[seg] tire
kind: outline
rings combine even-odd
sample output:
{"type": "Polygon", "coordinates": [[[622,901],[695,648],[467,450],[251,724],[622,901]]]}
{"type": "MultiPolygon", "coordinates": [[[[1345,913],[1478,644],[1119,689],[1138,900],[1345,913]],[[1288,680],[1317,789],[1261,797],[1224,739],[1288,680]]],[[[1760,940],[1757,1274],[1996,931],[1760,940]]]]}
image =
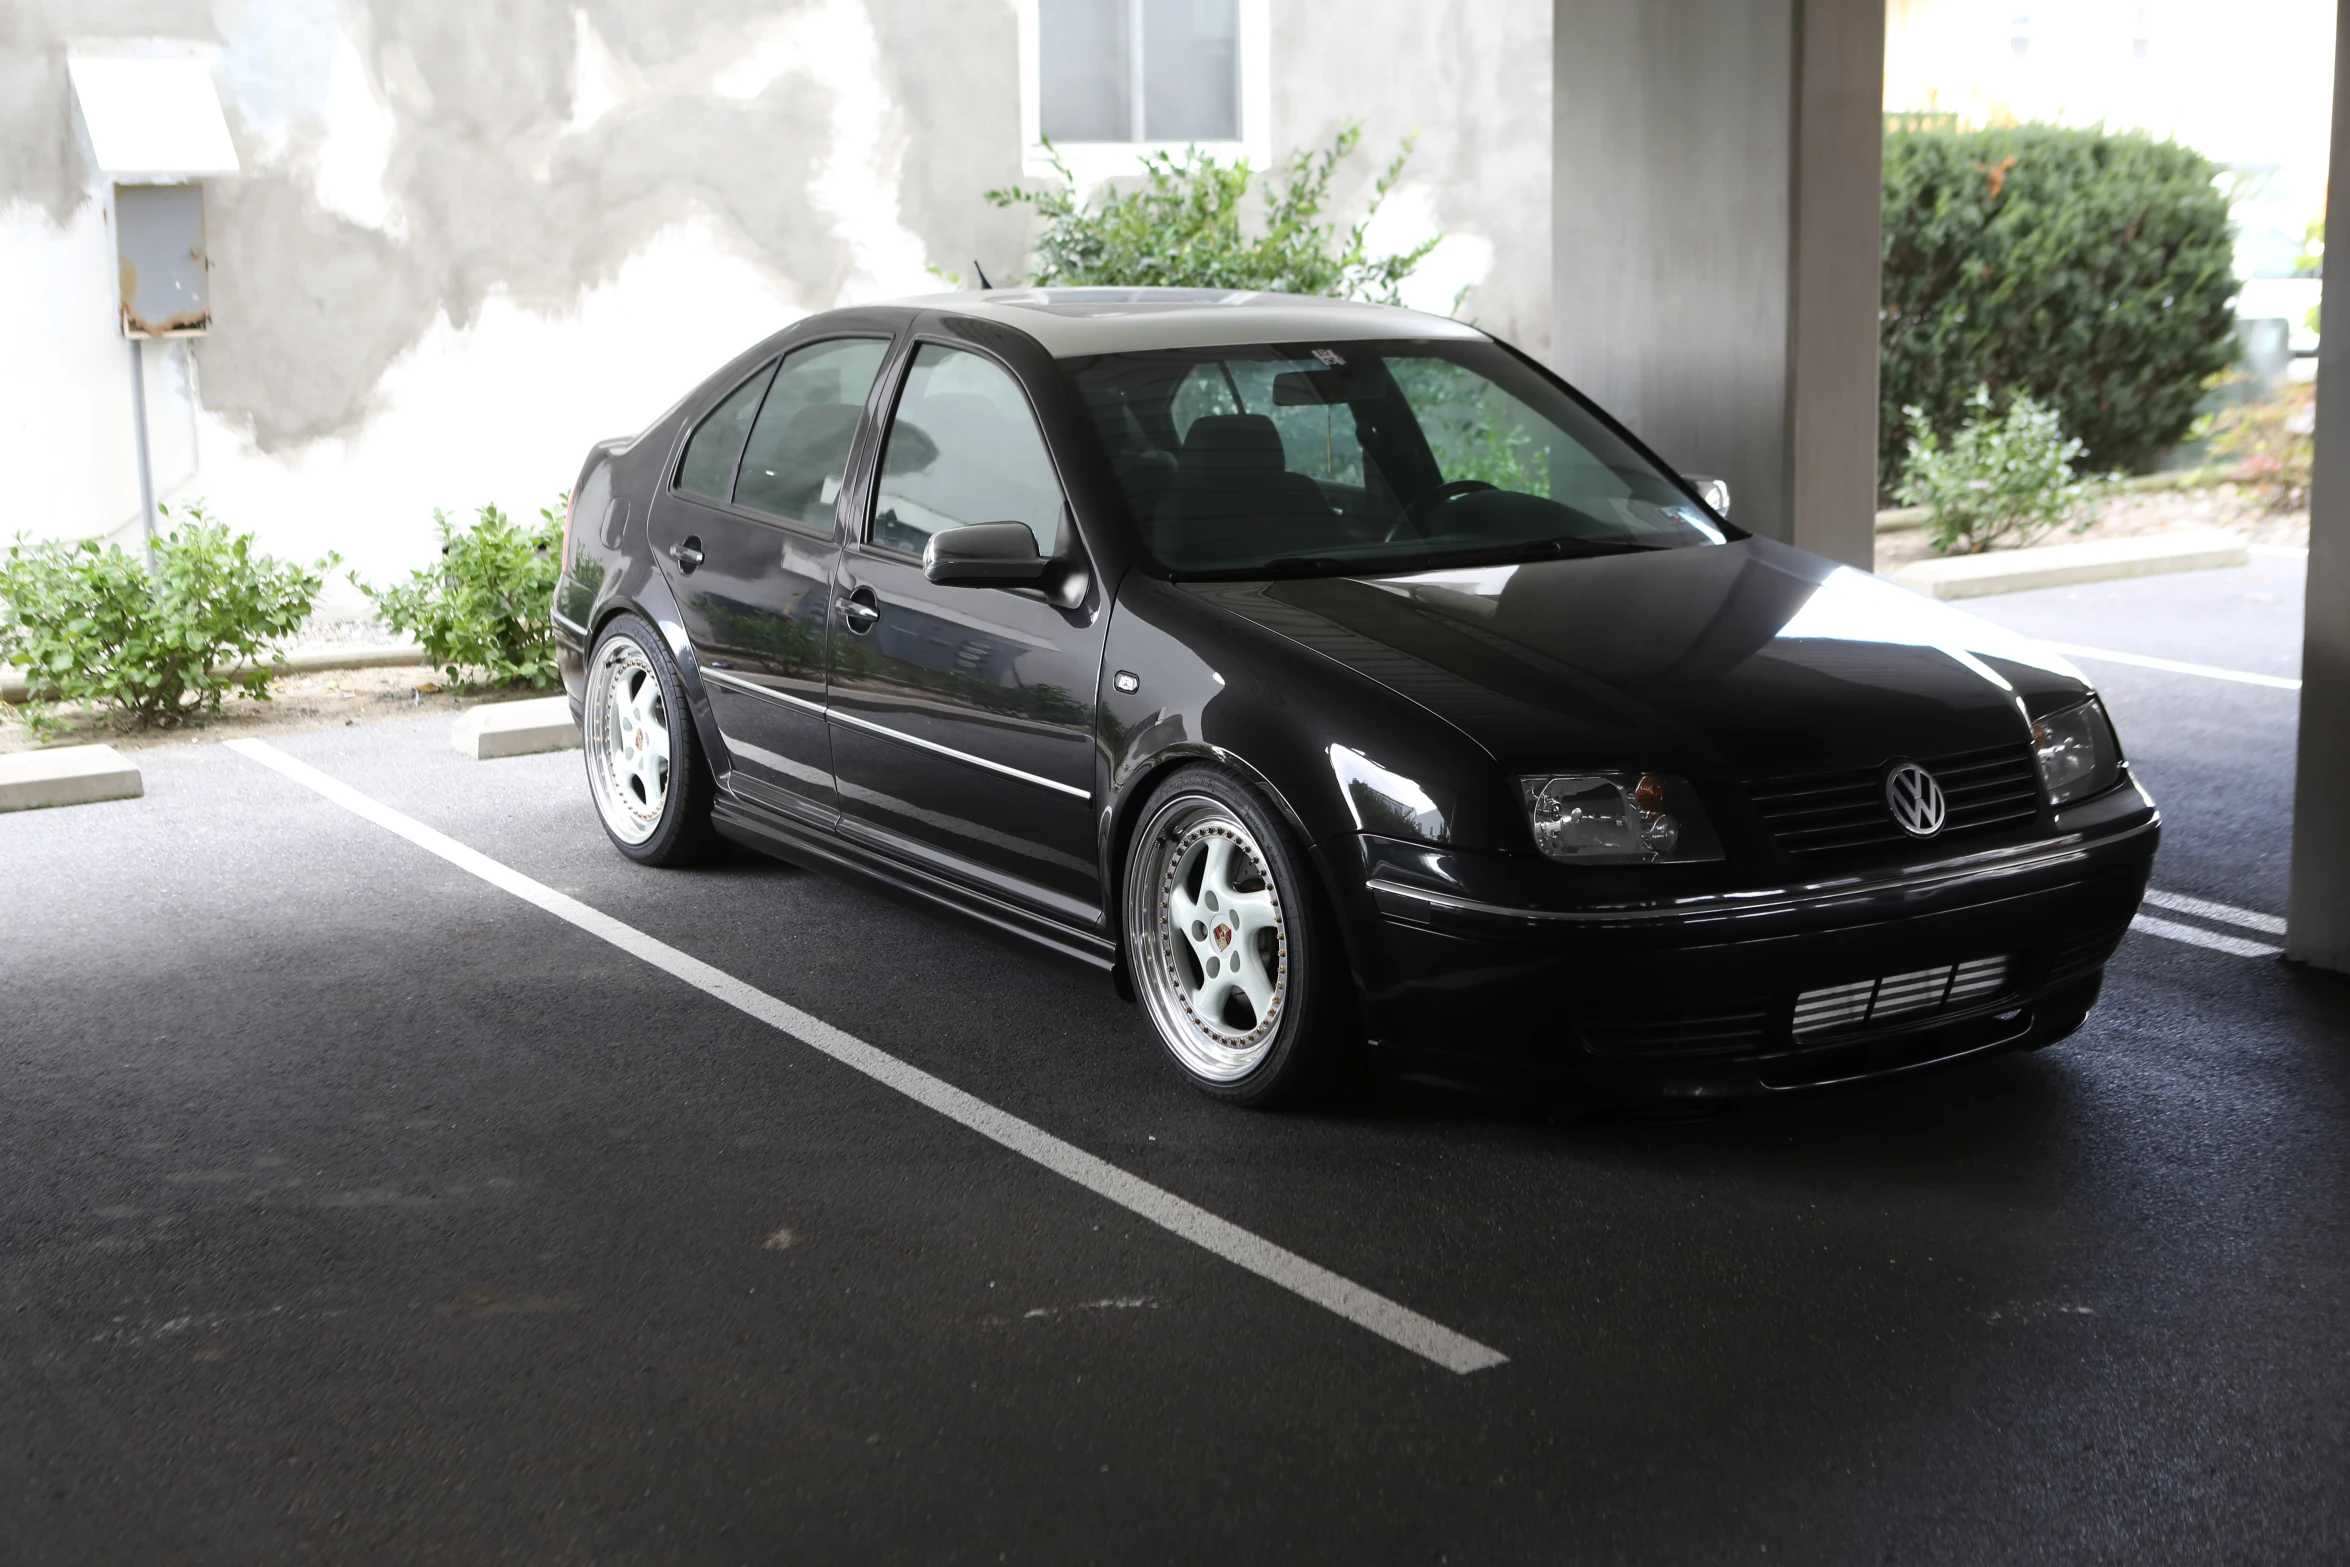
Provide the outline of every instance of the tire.
{"type": "Polygon", "coordinates": [[[588,661],[582,739],[590,791],[605,832],[623,855],[641,864],[666,867],[695,863],[706,857],[715,840],[709,817],[716,789],[693,727],[676,664],[654,629],[635,614],[616,616],[599,635],[588,661]]]}
{"type": "Polygon", "coordinates": [[[1170,1061],[1199,1092],[1228,1103],[1268,1109],[1302,1104],[1333,1087],[1354,1016],[1344,955],[1310,866],[1286,826],[1249,786],[1214,768],[1193,765],[1176,772],[1153,792],[1127,849],[1121,903],[1128,975],[1170,1061]]]}

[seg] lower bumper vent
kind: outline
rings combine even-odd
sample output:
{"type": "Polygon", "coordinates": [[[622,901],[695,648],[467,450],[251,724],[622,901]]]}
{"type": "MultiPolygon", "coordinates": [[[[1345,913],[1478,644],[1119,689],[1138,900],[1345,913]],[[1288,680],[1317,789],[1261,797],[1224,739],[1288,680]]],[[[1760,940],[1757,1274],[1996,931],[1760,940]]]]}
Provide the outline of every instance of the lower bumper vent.
{"type": "Polygon", "coordinates": [[[1807,991],[1798,997],[1793,1015],[1793,1033],[1799,1042],[1821,1033],[1947,1011],[1993,997],[2006,987],[2009,961],[2004,955],[1807,991]]]}

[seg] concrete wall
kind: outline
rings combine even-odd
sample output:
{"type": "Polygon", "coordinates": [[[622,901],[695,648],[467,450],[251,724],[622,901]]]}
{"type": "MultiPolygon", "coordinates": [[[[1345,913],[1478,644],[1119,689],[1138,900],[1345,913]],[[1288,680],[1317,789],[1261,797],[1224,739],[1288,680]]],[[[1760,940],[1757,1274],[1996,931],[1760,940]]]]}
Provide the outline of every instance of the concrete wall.
{"type": "Polygon", "coordinates": [[[1742,525],[1868,567],[1873,512],[1882,11],[1868,0],[1557,0],[1554,27],[1554,363],[1679,467],[1726,478],[1742,525]]]}
{"type": "MultiPolygon", "coordinates": [[[[2307,576],[2287,950],[2289,958],[2350,974],[2350,334],[2338,329],[2319,348],[2318,403],[2307,576]]],[[[2338,194],[2350,169],[2350,26],[2336,30],[2331,129],[2331,192],[2338,194]]],[[[2324,280],[2334,310],[2325,317],[2339,322],[2350,318],[2350,271],[2340,266],[2324,280]]],[[[2337,13],[2350,22],[2350,0],[2338,0],[2337,13]]]]}
{"type": "MultiPolygon", "coordinates": [[[[113,327],[111,244],[100,183],[81,148],[65,70],[67,40],[167,37],[205,40],[244,174],[210,187],[216,330],[200,343],[146,348],[159,492],[167,502],[199,497],[281,554],[336,551],[379,581],[427,558],[433,506],[536,508],[567,483],[590,440],[639,428],[741,345],[811,310],[941,286],[926,268],[1014,270],[1025,249],[1026,215],[987,207],[978,192],[1020,179],[1017,27],[1010,0],[709,0],[693,6],[548,0],[67,0],[0,11],[0,287],[20,306],[9,374],[0,378],[0,454],[16,483],[5,533],[135,537],[128,350],[113,327]]],[[[1298,0],[1280,7],[1272,41],[1276,147],[1322,142],[1349,116],[1366,121],[1366,153],[1382,158],[1412,129],[1426,134],[1377,236],[1398,246],[1440,227],[1454,234],[1412,296],[1441,306],[1475,283],[1464,312],[1540,350],[1548,323],[1547,3],[1298,0]]],[[[1364,155],[1342,191],[1351,218],[1374,166],[1364,155]]]]}

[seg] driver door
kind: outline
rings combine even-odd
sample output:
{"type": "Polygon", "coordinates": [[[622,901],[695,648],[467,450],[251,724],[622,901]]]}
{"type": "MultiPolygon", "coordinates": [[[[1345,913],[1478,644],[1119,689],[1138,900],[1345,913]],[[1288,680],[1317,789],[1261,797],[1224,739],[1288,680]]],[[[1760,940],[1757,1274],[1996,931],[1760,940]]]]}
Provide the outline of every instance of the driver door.
{"type": "Polygon", "coordinates": [[[829,699],[842,831],[937,872],[1065,921],[1093,926],[1102,918],[1093,801],[1095,781],[1094,710],[1106,618],[1095,595],[1079,608],[1059,608],[1038,589],[933,585],[922,574],[921,552],[932,532],[979,522],[1021,521],[1047,556],[1077,549],[1055,468],[1025,395],[1009,372],[985,355],[926,342],[912,356],[885,440],[868,515],[843,547],[832,610],[829,699]]]}

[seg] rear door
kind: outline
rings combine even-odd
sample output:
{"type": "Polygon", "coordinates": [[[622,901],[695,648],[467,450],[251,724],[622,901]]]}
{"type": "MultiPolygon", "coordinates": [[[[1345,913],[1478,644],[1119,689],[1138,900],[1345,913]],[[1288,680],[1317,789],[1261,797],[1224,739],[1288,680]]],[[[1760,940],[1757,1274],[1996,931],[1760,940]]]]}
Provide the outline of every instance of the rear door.
{"type": "Polygon", "coordinates": [[[837,504],[859,422],[889,341],[879,336],[834,338],[796,346],[782,360],[748,377],[707,415],[688,438],[671,482],[656,501],[651,536],[693,642],[713,716],[733,763],[729,782],[740,794],[773,807],[828,823],[836,812],[829,733],[823,717],[828,592],[838,554],[837,504]]]}
{"type": "Polygon", "coordinates": [[[990,357],[943,343],[920,343],[908,360],[863,522],[843,547],[829,645],[834,756],[844,832],[1057,918],[1090,925],[1100,920],[1102,896],[1095,859],[1093,714],[1105,623],[1096,600],[1059,608],[1040,590],[934,586],[921,573],[921,549],[936,530],[984,522],[1024,522],[1047,556],[1078,550],[1054,465],[1027,398],[1010,372],[990,357]]]}

